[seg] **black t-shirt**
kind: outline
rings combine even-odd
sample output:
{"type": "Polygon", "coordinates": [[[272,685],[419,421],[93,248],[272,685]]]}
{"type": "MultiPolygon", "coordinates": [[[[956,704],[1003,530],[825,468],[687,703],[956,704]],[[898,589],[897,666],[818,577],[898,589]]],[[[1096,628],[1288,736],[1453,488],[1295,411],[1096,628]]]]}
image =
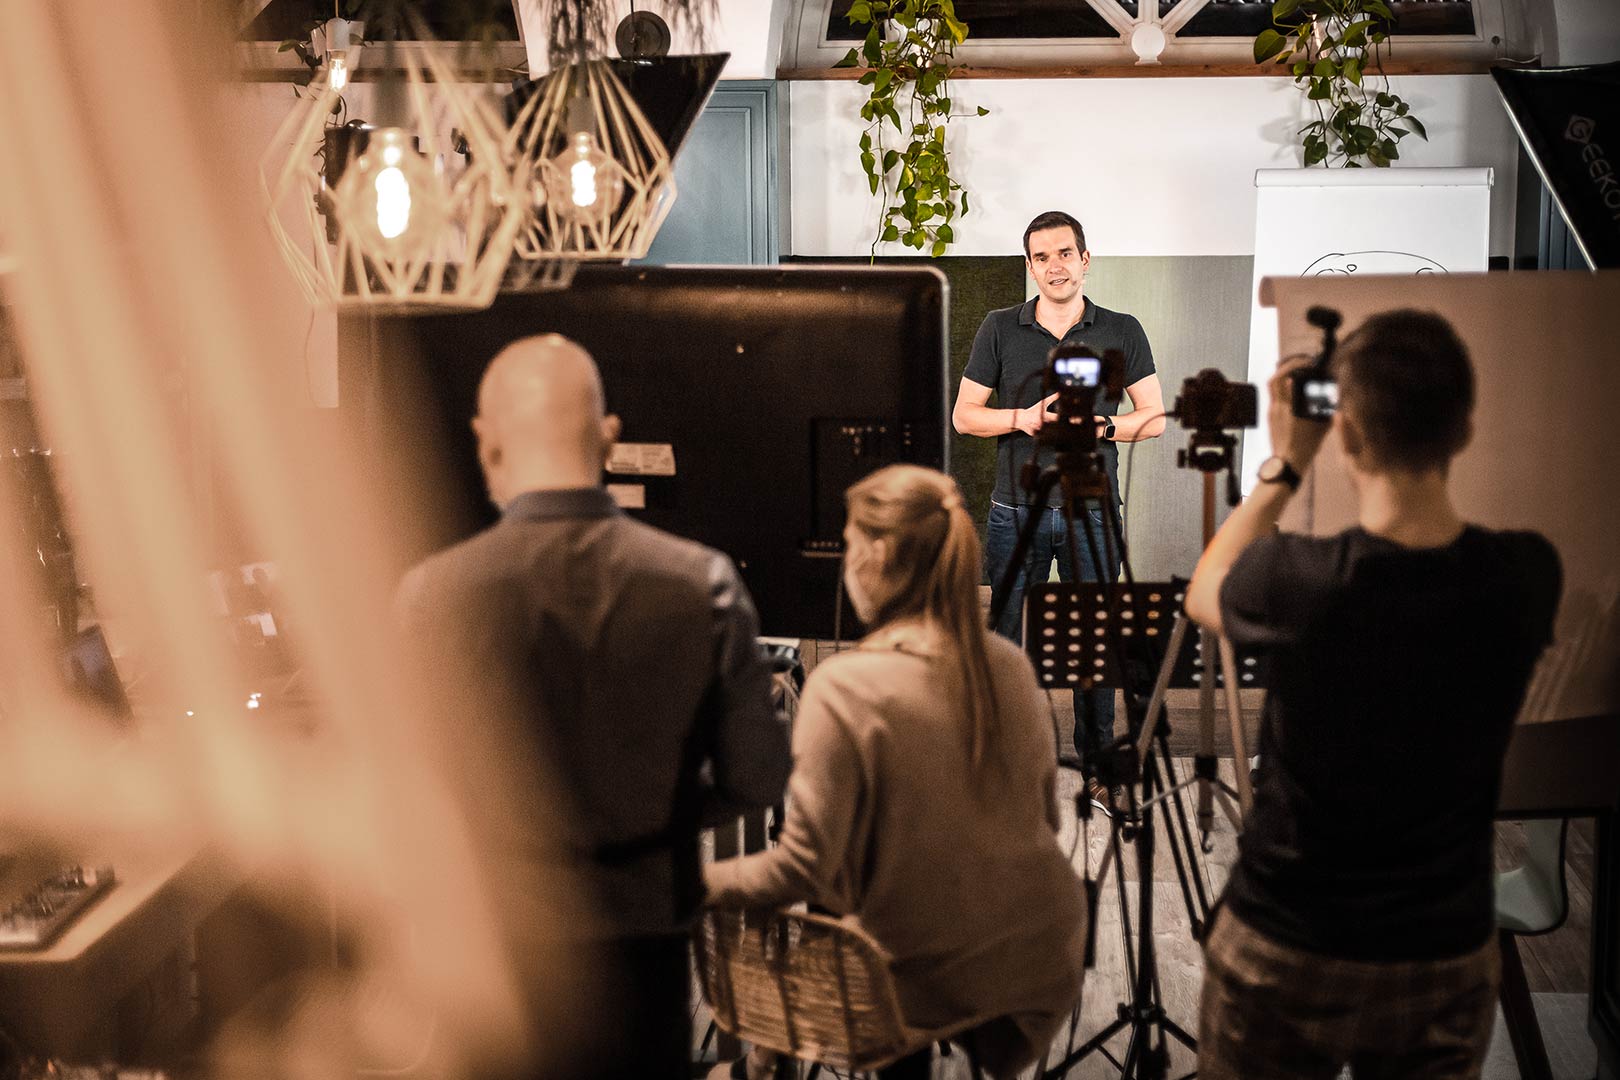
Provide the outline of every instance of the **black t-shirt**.
{"type": "Polygon", "coordinates": [[[1272,674],[1261,734],[1262,772],[1225,898],[1236,914],[1276,940],[1308,951],[1368,961],[1433,959],[1465,953],[1484,944],[1494,928],[1492,845],[1502,759],[1534,665],[1550,638],[1562,584],[1559,557],[1547,539],[1529,532],[1495,532],[1471,526],[1442,549],[1409,549],[1355,527],[1329,539],[1280,534],[1258,539],[1236,560],[1219,593],[1223,626],[1234,644],[1267,650],[1272,674]]]}
{"type": "MultiPolygon", "coordinates": [[[[1156,372],[1150,346],[1139,322],[1132,316],[1101,307],[1088,298],[1080,321],[1059,340],[1035,320],[1037,297],[1020,305],[989,312],[977,333],[964,374],[967,379],[994,390],[996,408],[1025,408],[1042,400],[1042,378],[1051,350],[1061,343],[1088,346],[1100,356],[1108,349],[1122,349],[1126,360],[1125,383],[1127,387],[1156,372]]],[[[1034,449],[1035,440],[1020,430],[998,436],[997,465],[992,499],[1004,505],[1026,505],[1032,497],[1019,487],[1022,468],[1034,449]]],[[[1118,448],[1113,442],[1099,441],[1111,488],[1118,498],[1117,466],[1118,448]]],[[[1099,393],[1094,410],[1097,415],[1117,415],[1120,405],[1099,393]]],[[[1042,447],[1038,463],[1044,468],[1055,460],[1055,452],[1042,447]]],[[[1060,504],[1062,494],[1055,488],[1049,504],[1060,504]]]]}

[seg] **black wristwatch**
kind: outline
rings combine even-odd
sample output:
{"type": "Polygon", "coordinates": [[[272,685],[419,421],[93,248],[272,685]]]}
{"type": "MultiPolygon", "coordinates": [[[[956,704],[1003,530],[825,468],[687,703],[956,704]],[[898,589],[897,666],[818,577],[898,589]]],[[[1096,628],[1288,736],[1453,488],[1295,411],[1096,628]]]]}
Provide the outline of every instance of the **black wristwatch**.
{"type": "Polygon", "coordinates": [[[1112,417],[1100,417],[1104,422],[1104,427],[1100,437],[1111,442],[1115,437],[1116,431],[1116,426],[1112,417]]]}
{"type": "Polygon", "coordinates": [[[1260,465],[1257,475],[1259,482],[1285,484],[1291,492],[1297,492],[1302,481],[1301,474],[1282,456],[1272,456],[1260,465]]]}

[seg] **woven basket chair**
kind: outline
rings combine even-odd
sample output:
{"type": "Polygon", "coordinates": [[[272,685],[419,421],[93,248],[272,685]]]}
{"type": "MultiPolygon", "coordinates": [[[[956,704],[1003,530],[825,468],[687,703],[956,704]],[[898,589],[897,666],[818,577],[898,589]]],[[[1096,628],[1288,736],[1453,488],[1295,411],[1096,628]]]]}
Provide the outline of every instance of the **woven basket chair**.
{"type": "Polygon", "coordinates": [[[745,1041],[805,1061],[853,1072],[872,1071],[979,1025],[986,1018],[975,1018],[944,1029],[924,1030],[907,1026],[902,1016],[885,953],[870,937],[857,928],[826,916],[775,909],[706,909],[694,930],[695,952],[702,991],[719,1027],[745,1041]]]}

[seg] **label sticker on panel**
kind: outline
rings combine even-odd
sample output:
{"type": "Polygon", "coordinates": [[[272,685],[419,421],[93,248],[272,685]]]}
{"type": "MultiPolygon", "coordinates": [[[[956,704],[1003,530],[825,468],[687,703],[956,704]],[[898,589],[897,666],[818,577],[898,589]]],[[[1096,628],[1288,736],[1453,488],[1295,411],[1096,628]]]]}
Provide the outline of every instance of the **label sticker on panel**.
{"type": "Polygon", "coordinates": [[[610,483],[605,486],[607,492],[620,509],[646,509],[646,492],[645,485],[639,484],[616,484],[610,483]]]}
{"type": "Polygon", "coordinates": [[[609,473],[618,475],[641,476],[674,476],[676,472],[673,444],[616,443],[611,450],[606,468],[609,473]]]}

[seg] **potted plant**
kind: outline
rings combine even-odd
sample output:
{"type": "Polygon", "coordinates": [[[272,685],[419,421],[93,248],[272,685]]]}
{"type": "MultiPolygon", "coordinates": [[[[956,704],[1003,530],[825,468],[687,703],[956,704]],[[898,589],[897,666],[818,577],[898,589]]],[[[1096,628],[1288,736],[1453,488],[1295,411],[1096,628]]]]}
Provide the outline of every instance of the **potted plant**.
{"type": "Polygon", "coordinates": [[[948,122],[957,116],[988,114],[982,106],[974,113],[954,112],[949,83],[955,49],[966,39],[969,28],[956,17],[953,0],[854,0],[847,17],[852,24],[870,24],[863,46],[852,48],[836,67],[866,67],[858,82],[870,89],[860,115],[868,123],[859,140],[860,158],[872,195],[882,194],[885,209],[871,247],[874,257],[879,243],[896,241],[938,257],[954,242],[953,221],[970,210],[968,192],[952,175],[946,139],[948,122]]]}
{"type": "Polygon", "coordinates": [[[1382,66],[1394,17],[1386,0],[1274,0],[1271,11],[1273,26],[1261,32],[1254,41],[1254,61],[1289,67],[1294,81],[1316,109],[1316,118],[1300,129],[1305,166],[1386,167],[1399,158],[1399,141],[1411,133],[1427,139],[1423,124],[1411,113],[1409,105],[1391,90],[1382,66]]]}

